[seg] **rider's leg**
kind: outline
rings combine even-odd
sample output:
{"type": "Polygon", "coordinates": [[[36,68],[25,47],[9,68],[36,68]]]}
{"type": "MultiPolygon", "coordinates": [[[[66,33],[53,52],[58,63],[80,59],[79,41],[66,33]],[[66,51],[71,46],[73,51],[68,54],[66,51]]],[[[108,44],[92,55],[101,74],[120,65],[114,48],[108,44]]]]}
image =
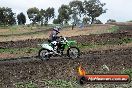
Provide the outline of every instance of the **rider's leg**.
{"type": "Polygon", "coordinates": [[[52,42],[51,42],[53,50],[56,51],[57,49],[57,43],[58,42],[54,41],[52,42]]]}

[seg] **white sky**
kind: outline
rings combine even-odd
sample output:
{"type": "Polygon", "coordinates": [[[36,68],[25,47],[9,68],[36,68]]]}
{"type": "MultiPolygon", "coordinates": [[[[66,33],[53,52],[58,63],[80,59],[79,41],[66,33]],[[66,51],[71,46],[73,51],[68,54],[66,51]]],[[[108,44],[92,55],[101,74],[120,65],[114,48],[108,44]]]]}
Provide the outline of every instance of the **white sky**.
{"type": "MultiPolygon", "coordinates": [[[[106,11],[108,12],[102,15],[97,19],[99,19],[103,22],[105,22],[109,19],[114,19],[120,22],[124,22],[127,21],[132,20],[132,0],[99,0],[102,2],[107,4],[105,5],[107,6],[103,7],[109,9],[106,11]]],[[[43,9],[47,9],[49,7],[54,7],[57,14],[57,12],[58,8],[63,4],[67,4],[71,1],[73,0],[0,0],[0,7],[7,7],[12,8],[13,12],[17,14],[16,15],[21,12],[25,12],[23,13],[26,14],[27,9],[32,7],[36,7],[40,9],[42,8],[43,9]]],[[[29,23],[29,20],[26,22],[29,23]]]]}

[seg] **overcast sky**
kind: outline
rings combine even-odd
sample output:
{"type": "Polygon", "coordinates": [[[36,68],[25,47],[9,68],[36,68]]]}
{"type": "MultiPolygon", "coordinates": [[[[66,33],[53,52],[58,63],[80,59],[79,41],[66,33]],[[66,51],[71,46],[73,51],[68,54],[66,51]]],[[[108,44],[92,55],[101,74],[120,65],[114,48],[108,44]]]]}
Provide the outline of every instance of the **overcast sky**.
{"type": "MultiPolygon", "coordinates": [[[[102,15],[97,19],[99,19],[103,22],[105,22],[109,19],[114,19],[120,22],[124,22],[127,21],[132,20],[132,0],[99,0],[102,2],[107,4],[105,5],[107,6],[103,7],[109,9],[106,11],[108,12],[102,15]]],[[[43,8],[41,9],[45,9],[49,7],[54,7],[57,14],[57,12],[58,8],[63,4],[67,4],[71,1],[73,0],[0,0],[0,7],[7,7],[12,8],[13,12],[17,14],[21,12],[24,12],[26,14],[27,9],[32,7],[36,7],[40,9],[43,8]]],[[[26,22],[29,23],[29,20],[26,22]]]]}

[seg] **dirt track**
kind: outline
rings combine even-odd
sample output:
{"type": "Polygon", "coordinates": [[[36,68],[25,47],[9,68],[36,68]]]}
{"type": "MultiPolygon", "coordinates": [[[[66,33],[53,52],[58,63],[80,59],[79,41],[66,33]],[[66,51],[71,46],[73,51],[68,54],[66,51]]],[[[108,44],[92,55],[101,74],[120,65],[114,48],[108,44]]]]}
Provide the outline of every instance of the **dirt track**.
{"type": "MultiPolygon", "coordinates": [[[[91,51],[85,51],[81,56],[81,57],[75,60],[71,60],[66,58],[52,58],[51,60],[43,62],[37,58],[35,57],[27,58],[23,58],[15,60],[5,61],[0,61],[0,88],[15,88],[14,84],[18,83],[19,82],[28,82],[32,81],[38,85],[38,88],[46,88],[42,82],[43,79],[51,80],[55,79],[72,80],[77,78],[77,69],[80,64],[82,64],[84,68],[87,72],[88,74],[107,73],[114,73],[118,74],[123,70],[132,68],[132,46],[127,47],[118,49],[99,50],[91,51]],[[101,69],[103,65],[107,65],[109,67],[109,71],[105,69],[101,69]]],[[[124,32],[122,33],[115,33],[98,35],[80,36],[73,37],[70,39],[74,39],[78,41],[79,42],[87,43],[88,42],[97,42],[109,40],[116,40],[128,37],[128,38],[132,38],[132,33],[130,32],[124,32]],[[88,40],[87,41],[87,42],[84,41],[88,40]]],[[[0,43],[1,47],[7,48],[8,47],[16,47],[14,48],[20,47],[18,48],[30,46],[35,47],[38,42],[42,42],[43,40],[39,39],[41,40],[29,40],[13,42],[13,41],[10,42],[0,43]]],[[[100,88],[130,88],[132,87],[132,83],[130,84],[126,84],[127,87],[125,87],[122,85],[114,86],[116,85],[110,84],[104,84],[105,87],[98,87],[100,88]]],[[[86,85],[82,87],[84,88],[97,88],[93,86],[95,84],[88,84],[88,86],[86,85]]]]}
{"type": "MultiPolygon", "coordinates": [[[[93,43],[104,42],[104,43],[108,41],[114,41],[125,38],[132,38],[132,33],[127,32],[123,32],[121,33],[110,33],[100,34],[102,35],[98,34],[86,35],[77,36],[69,37],[69,39],[73,40],[77,40],[78,43],[93,43]]],[[[16,48],[31,47],[35,47],[39,46],[37,44],[43,43],[43,42],[48,40],[46,39],[27,39],[29,40],[17,41],[12,41],[4,42],[0,42],[0,48],[16,48]]]]}
{"type": "MultiPolygon", "coordinates": [[[[32,60],[25,61],[7,62],[9,61],[1,62],[0,63],[0,88],[14,88],[14,83],[23,82],[27,82],[32,81],[39,85],[38,88],[44,88],[43,83],[40,82],[44,79],[56,79],[71,80],[76,78],[77,76],[77,69],[80,64],[84,65],[83,66],[89,74],[98,73],[115,73],[120,74],[117,72],[119,72],[124,69],[127,69],[132,68],[132,47],[128,47],[130,48],[123,49],[99,51],[89,52],[89,51],[76,60],[62,59],[63,58],[56,59],[52,59],[46,62],[42,62],[41,60],[33,60],[33,58],[31,58],[32,60]],[[111,71],[103,70],[102,69],[102,65],[104,65],[104,64],[108,66],[110,70],[111,71]]],[[[88,86],[91,88],[91,87],[94,88],[91,83],[91,85],[88,86]]],[[[114,85],[110,85],[113,87],[111,88],[114,88],[114,85]]],[[[130,86],[129,83],[128,85],[130,86]]],[[[35,57],[34,59],[36,59],[35,57]]]]}

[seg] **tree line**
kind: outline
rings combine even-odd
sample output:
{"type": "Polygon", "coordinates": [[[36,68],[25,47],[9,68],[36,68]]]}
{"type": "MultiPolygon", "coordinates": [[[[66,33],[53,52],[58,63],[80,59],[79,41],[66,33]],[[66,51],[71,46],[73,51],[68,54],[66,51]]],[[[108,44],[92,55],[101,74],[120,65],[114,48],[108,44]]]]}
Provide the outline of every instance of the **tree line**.
{"type": "MultiPolygon", "coordinates": [[[[31,22],[32,22],[33,26],[34,24],[47,25],[50,20],[53,19],[53,23],[56,24],[68,24],[69,21],[73,23],[72,24],[76,25],[77,24],[81,21],[86,24],[100,23],[101,21],[97,19],[95,19],[101,15],[101,14],[106,13],[106,9],[102,8],[107,4],[103,3],[102,3],[98,0],[87,0],[83,1],[76,0],[72,1],[67,5],[64,5],[64,4],[59,7],[58,12],[58,16],[55,16],[55,9],[52,7],[50,7],[46,9],[38,9],[37,7],[29,8],[27,11],[27,15],[31,22]]],[[[26,23],[26,17],[24,13],[22,12],[16,16],[15,12],[14,14],[11,8],[5,7],[0,7],[0,25],[12,25],[17,23],[21,25],[26,23]]]]}

